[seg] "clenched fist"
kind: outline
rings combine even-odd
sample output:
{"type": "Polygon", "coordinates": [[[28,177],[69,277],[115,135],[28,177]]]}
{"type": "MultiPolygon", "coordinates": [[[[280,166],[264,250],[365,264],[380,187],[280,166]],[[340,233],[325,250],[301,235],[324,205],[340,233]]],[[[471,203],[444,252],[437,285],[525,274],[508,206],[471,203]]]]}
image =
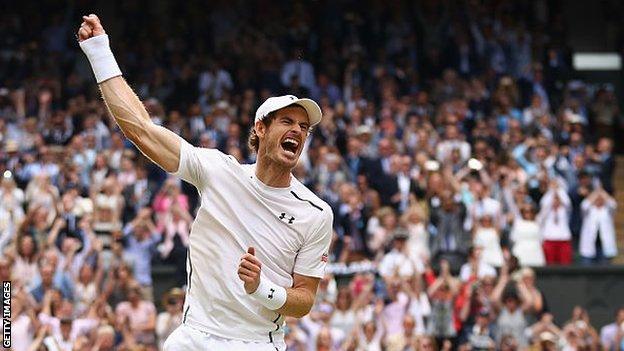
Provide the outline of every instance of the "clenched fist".
{"type": "Polygon", "coordinates": [[[260,283],[261,262],[255,257],[255,250],[253,247],[249,247],[247,253],[241,257],[240,263],[238,269],[238,275],[240,279],[244,282],[244,286],[245,290],[248,294],[252,294],[257,290],[260,283]]]}
{"type": "Polygon", "coordinates": [[[90,14],[90,15],[82,17],[83,21],[78,31],[77,35],[80,42],[99,35],[106,34],[102,26],[98,17],[94,14],[90,14]]]}

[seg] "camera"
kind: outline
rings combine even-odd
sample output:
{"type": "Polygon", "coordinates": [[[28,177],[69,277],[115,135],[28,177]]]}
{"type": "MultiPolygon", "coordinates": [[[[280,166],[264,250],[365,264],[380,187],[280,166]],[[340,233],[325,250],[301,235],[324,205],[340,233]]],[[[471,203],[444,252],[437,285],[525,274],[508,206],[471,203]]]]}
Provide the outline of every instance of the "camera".
{"type": "Polygon", "coordinates": [[[483,167],[483,166],[482,162],[474,158],[472,158],[468,160],[468,167],[473,170],[478,171],[480,171],[483,167]]]}
{"type": "Polygon", "coordinates": [[[433,171],[431,172],[438,171],[440,168],[440,164],[438,161],[434,160],[429,160],[424,163],[424,168],[428,171],[433,171]]]}

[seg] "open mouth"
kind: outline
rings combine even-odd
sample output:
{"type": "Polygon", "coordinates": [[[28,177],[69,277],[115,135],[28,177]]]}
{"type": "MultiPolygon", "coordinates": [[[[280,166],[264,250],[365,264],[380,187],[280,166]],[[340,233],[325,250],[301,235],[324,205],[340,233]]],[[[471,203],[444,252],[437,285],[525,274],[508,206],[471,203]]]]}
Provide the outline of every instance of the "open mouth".
{"type": "Polygon", "coordinates": [[[299,141],[298,141],[293,138],[287,138],[282,141],[281,145],[284,150],[288,153],[291,153],[293,156],[297,153],[299,145],[299,141]]]}

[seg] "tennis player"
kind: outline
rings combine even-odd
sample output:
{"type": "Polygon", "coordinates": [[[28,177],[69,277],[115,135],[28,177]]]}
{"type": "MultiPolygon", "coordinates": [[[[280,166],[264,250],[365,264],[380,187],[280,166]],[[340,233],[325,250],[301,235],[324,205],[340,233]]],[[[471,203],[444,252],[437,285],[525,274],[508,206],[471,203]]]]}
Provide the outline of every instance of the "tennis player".
{"type": "Polygon", "coordinates": [[[187,267],[189,273],[182,325],[173,332],[164,344],[164,350],[284,350],[283,327],[285,316],[302,317],[310,311],[326,264],[332,229],[333,216],[330,207],[293,177],[291,171],[297,163],[305,141],[312,127],[320,122],[322,116],[320,108],[314,101],[289,95],[269,98],[258,108],[249,144],[257,153],[257,163],[243,166],[233,157],[212,149],[194,147],[173,132],[152,122],[143,105],[123,78],[109,45],[109,39],[96,15],[85,16],[78,32],[79,44],[89,61],[107,107],[126,137],[136,145],[140,151],[166,171],[174,174],[196,186],[201,197],[201,205],[191,229],[187,267]]]}

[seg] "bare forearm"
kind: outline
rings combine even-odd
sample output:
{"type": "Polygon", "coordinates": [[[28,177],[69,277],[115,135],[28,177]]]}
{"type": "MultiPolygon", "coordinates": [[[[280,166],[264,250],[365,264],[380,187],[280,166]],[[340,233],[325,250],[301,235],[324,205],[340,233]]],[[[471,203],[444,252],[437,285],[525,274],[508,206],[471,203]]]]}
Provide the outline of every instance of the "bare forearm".
{"type": "Polygon", "coordinates": [[[122,73],[110,48],[109,39],[97,15],[92,14],[82,17],[83,21],[78,31],[79,45],[89,61],[102,93],[104,100],[109,111],[123,132],[147,157],[167,171],[172,172],[177,170],[179,161],[180,142],[181,138],[174,133],[152,123],[150,118],[142,103],[122,77],[122,73]]]}
{"type": "Polygon", "coordinates": [[[503,291],[509,279],[508,276],[504,275],[505,276],[501,276],[491,295],[491,299],[494,303],[498,303],[497,304],[501,302],[500,300],[502,296],[503,291]]]}
{"type": "Polygon", "coordinates": [[[468,303],[465,303],[462,307],[460,311],[460,319],[461,321],[465,321],[468,319],[471,306],[471,300],[468,300],[468,303]]]}
{"type": "Polygon", "coordinates": [[[444,282],[444,279],[440,278],[437,278],[432,285],[428,288],[427,293],[430,297],[437,292],[444,282]]]}
{"type": "Polygon", "coordinates": [[[55,243],[57,238],[60,231],[60,227],[56,225],[55,226],[54,225],[49,233],[48,238],[46,242],[47,247],[51,247],[54,246],[55,243]]]}
{"type": "Polygon", "coordinates": [[[148,114],[141,102],[126,82],[122,76],[118,76],[105,81],[99,84],[100,89],[107,107],[124,134],[132,141],[140,139],[145,130],[147,124],[152,123],[148,114]]]}
{"type": "Polygon", "coordinates": [[[302,288],[286,288],[287,294],[287,299],[285,304],[280,308],[276,312],[281,314],[285,316],[290,316],[300,318],[308,314],[310,311],[314,302],[315,296],[309,290],[302,288]]]}
{"type": "Polygon", "coordinates": [[[244,288],[247,293],[252,295],[258,302],[267,308],[280,314],[293,317],[300,318],[309,313],[313,304],[318,287],[320,278],[307,276],[293,273],[293,282],[292,287],[283,287],[276,284],[269,279],[265,277],[261,279],[260,273],[262,264],[255,255],[255,247],[249,247],[246,253],[241,257],[241,261],[238,268],[238,276],[244,283],[244,288]]]}
{"type": "Polygon", "coordinates": [[[107,107],[126,137],[136,145],[148,158],[168,172],[174,172],[178,169],[180,144],[180,137],[169,130],[153,123],[150,118],[142,103],[123,78],[119,76],[105,81],[99,84],[105,102],[107,107]]]}
{"type": "Polygon", "coordinates": [[[155,320],[151,320],[138,327],[137,326],[137,330],[144,332],[147,332],[154,331],[156,326],[155,320]]]}

